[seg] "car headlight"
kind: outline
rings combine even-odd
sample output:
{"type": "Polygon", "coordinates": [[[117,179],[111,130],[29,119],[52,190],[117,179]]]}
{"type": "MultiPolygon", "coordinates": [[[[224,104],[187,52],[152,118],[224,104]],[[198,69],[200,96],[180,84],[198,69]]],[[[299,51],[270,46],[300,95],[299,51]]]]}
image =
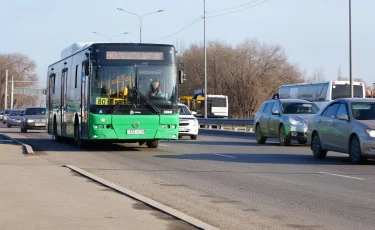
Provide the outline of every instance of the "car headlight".
{"type": "Polygon", "coordinates": [[[196,119],[194,120],[193,121],[193,125],[196,126],[198,125],[198,120],[196,119]]]}
{"type": "Polygon", "coordinates": [[[371,129],[365,129],[365,132],[371,137],[375,137],[375,130],[371,129]]]}
{"type": "Polygon", "coordinates": [[[299,120],[293,118],[289,118],[289,122],[293,125],[301,125],[304,123],[299,120]]]}
{"type": "Polygon", "coordinates": [[[32,120],[27,120],[28,124],[29,123],[35,122],[32,120]]]}

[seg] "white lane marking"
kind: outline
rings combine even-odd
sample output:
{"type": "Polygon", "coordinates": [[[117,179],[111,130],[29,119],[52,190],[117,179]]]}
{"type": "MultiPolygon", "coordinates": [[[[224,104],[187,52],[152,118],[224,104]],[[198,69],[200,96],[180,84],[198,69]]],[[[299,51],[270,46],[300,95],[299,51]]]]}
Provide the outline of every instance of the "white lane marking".
{"type": "Polygon", "coordinates": [[[323,174],[335,176],[347,178],[359,180],[367,180],[363,178],[349,176],[337,174],[328,173],[324,172],[320,172],[318,173],[323,174]]]}
{"type": "Polygon", "coordinates": [[[166,147],[170,146],[171,145],[160,144],[158,145],[166,147]]]}
{"type": "Polygon", "coordinates": [[[235,159],[236,157],[226,155],[220,154],[212,154],[215,155],[224,157],[233,158],[235,159]]]}

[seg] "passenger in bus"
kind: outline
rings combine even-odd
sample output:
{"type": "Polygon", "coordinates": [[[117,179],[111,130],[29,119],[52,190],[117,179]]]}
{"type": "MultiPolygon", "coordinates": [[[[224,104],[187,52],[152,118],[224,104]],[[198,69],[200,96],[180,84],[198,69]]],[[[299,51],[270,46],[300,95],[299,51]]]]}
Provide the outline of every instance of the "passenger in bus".
{"type": "Polygon", "coordinates": [[[150,98],[157,98],[158,94],[162,92],[161,91],[158,79],[154,79],[151,84],[150,87],[150,93],[149,91],[150,98]]]}

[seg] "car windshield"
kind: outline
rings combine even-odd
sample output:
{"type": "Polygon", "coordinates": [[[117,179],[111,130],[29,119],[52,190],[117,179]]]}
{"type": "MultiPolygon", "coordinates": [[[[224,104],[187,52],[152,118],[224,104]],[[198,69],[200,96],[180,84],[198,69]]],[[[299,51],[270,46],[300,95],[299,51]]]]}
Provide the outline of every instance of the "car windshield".
{"type": "Polygon", "coordinates": [[[290,102],[289,102],[287,103],[282,103],[282,112],[285,114],[316,114],[319,110],[319,109],[315,104],[311,103],[290,102]]]}
{"type": "Polygon", "coordinates": [[[359,120],[375,120],[375,102],[363,102],[359,103],[352,103],[351,106],[352,112],[354,119],[359,120]]]}
{"type": "Polygon", "coordinates": [[[46,111],[46,109],[44,108],[28,108],[27,110],[26,108],[25,115],[45,115],[46,111]]]}
{"type": "Polygon", "coordinates": [[[10,116],[18,116],[23,114],[25,112],[22,110],[14,110],[16,111],[12,111],[10,114],[10,116]]]}
{"type": "Polygon", "coordinates": [[[187,107],[188,106],[182,105],[177,106],[179,107],[179,111],[180,115],[191,115],[191,113],[187,107]]]}

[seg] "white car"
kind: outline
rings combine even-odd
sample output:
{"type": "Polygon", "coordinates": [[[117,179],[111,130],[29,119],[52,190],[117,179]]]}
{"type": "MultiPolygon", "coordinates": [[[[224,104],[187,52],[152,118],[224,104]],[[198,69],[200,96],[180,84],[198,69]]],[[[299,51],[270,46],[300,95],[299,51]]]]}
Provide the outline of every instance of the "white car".
{"type": "Polygon", "coordinates": [[[194,111],[193,114],[185,104],[183,104],[179,103],[180,118],[179,125],[179,138],[182,138],[182,136],[190,136],[191,140],[196,140],[197,138],[199,127],[198,121],[194,116],[194,111]]]}

